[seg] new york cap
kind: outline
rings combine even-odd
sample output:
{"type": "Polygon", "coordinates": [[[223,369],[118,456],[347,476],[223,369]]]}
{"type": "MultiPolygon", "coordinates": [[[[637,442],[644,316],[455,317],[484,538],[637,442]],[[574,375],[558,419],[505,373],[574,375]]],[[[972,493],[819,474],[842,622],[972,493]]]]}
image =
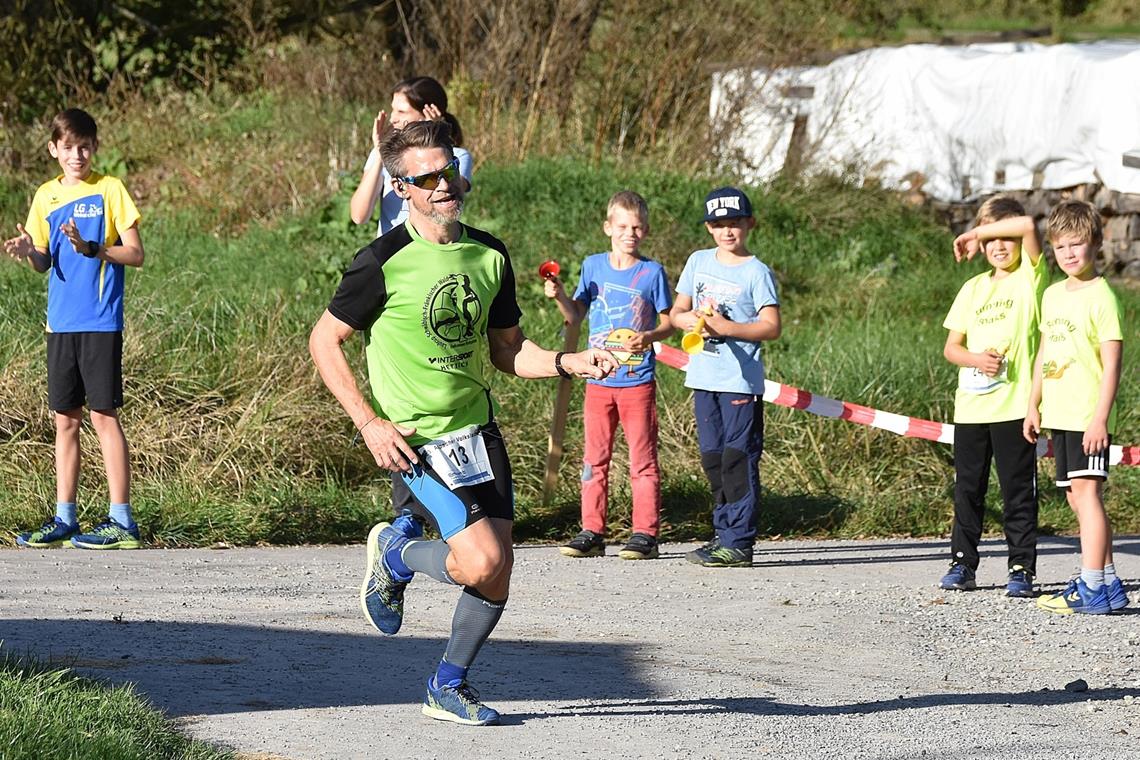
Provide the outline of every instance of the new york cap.
{"type": "Polygon", "coordinates": [[[722,187],[713,190],[706,197],[704,222],[711,222],[723,219],[749,217],[753,215],[752,207],[749,199],[745,193],[735,187],[722,187]]]}

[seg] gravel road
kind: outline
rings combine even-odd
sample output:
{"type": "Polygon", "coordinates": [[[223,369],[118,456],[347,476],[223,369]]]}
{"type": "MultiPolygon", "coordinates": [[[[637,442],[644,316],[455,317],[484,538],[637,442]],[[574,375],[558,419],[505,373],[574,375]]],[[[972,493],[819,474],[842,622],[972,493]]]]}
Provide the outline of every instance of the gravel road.
{"type": "MultiPolygon", "coordinates": [[[[1083,760],[1140,758],[1140,603],[1109,617],[1053,616],[1037,611],[1031,601],[1004,598],[1004,547],[994,540],[984,544],[978,592],[952,593],[935,588],[947,555],[946,541],[762,542],[752,569],[705,569],[683,561],[687,545],[665,545],[661,560],[629,563],[614,556],[570,561],[549,546],[520,546],[507,613],[471,673],[485,700],[504,713],[504,726],[475,729],[436,722],[419,715],[422,685],[442,651],[457,591],[420,577],[409,587],[404,628],[396,638],[380,637],[361,618],[356,595],[364,557],[362,546],[118,552],[0,550],[0,636],[7,651],[32,653],[114,682],[131,682],[193,736],[231,747],[251,758],[539,758],[571,756],[641,758],[1079,758],[1083,760]]],[[[1076,540],[1052,537],[1041,541],[1040,575],[1056,587],[1076,566],[1076,540]]],[[[1117,541],[1117,563],[1132,586],[1140,577],[1140,537],[1117,541]]]]}

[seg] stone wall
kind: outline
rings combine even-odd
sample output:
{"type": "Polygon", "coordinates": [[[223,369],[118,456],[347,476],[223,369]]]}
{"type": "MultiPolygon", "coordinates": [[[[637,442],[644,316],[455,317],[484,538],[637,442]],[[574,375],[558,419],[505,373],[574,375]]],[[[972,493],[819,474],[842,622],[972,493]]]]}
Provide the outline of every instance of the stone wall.
{"type": "MultiPolygon", "coordinates": [[[[1116,192],[1098,184],[1086,184],[1059,190],[1046,190],[1008,191],[1004,193],[1018,199],[1036,220],[1042,243],[1048,249],[1044,225],[1053,206],[1064,200],[1074,199],[1089,201],[1100,211],[1104,225],[1104,242],[1098,262],[1101,272],[1140,280],[1140,195],[1116,192]]],[[[950,203],[928,200],[929,204],[944,218],[956,235],[971,227],[978,207],[985,198],[969,203],[950,203]]]]}

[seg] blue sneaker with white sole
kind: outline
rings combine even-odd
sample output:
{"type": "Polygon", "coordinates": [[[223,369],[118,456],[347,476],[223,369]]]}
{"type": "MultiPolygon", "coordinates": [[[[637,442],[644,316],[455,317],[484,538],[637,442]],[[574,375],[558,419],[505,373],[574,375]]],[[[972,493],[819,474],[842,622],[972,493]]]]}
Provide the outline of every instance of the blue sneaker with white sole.
{"type": "Polygon", "coordinates": [[[1117,611],[1123,609],[1129,605],[1130,601],[1125,588],[1119,578],[1115,578],[1111,584],[1106,584],[1106,594],[1111,611],[1117,611]]]}
{"type": "Polygon", "coordinates": [[[500,713],[481,702],[477,691],[465,681],[452,685],[436,686],[434,676],[427,681],[427,694],[422,709],[422,713],[434,719],[452,722],[465,725],[480,726],[500,723],[500,713]]]}
{"type": "MultiPolygon", "coordinates": [[[[389,523],[381,522],[372,527],[367,540],[367,563],[365,575],[360,588],[360,601],[362,610],[373,627],[384,634],[391,635],[397,633],[402,623],[404,592],[412,577],[399,577],[390,567],[385,557],[387,551],[407,542],[409,537],[389,523]]],[[[405,529],[411,529],[408,523],[419,526],[413,519],[402,516],[396,520],[405,529]]]]}

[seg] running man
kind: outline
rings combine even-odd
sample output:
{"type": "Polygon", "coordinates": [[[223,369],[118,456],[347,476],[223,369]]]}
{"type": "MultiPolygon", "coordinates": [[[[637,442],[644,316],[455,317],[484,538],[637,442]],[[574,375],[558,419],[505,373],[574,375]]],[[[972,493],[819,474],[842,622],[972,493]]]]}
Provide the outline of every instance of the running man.
{"type": "Polygon", "coordinates": [[[491,235],[459,223],[465,190],[445,124],[419,122],[389,133],[381,143],[381,156],[396,192],[408,202],[409,219],[359,251],[310,336],[309,350],[325,384],[347,412],[379,466],[393,473],[394,488],[411,490],[416,516],[433,522],[443,540],[423,540],[419,522],[409,515],[375,525],[368,536],[366,573],[361,590],[361,606],[372,625],[386,635],[396,634],[402,623],[404,590],[416,572],[462,588],[445,652],[435,674],[429,679],[423,712],[433,718],[471,725],[498,723],[500,713],[483,704],[467,680],[468,669],[499,620],[507,600],[512,566],[513,489],[509,462],[491,399],[486,363],[523,378],[573,377],[600,379],[615,371],[618,362],[607,350],[591,349],[576,353],[546,351],[526,338],[520,328],[514,276],[505,246],[491,235]],[[343,345],[358,330],[365,334],[370,399],[363,397],[344,354],[343,345]]]}

